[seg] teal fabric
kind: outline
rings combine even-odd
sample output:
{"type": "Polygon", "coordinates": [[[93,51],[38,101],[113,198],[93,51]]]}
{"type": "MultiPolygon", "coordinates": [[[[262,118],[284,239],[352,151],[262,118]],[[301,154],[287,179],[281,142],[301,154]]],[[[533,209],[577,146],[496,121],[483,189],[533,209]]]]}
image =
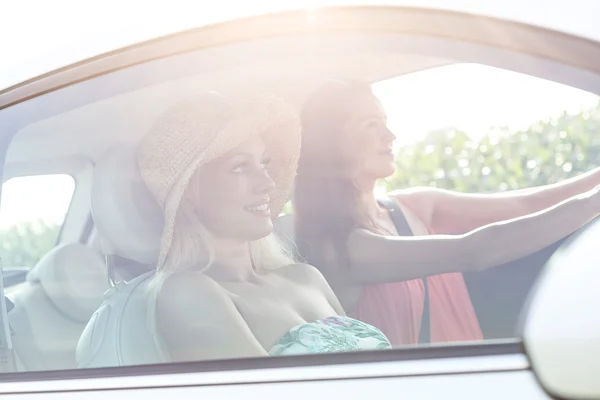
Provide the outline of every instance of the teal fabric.
{"type": "Polygon", "coordinates": [[[281,338],[268,354],[273,356],[311,354],[369,350],[388,349],[392,347],[389,341],[381,331],[375,327],[349,317],[341,316],[335,316],[308,323],[302,324],[293,328],[281,338]]]}

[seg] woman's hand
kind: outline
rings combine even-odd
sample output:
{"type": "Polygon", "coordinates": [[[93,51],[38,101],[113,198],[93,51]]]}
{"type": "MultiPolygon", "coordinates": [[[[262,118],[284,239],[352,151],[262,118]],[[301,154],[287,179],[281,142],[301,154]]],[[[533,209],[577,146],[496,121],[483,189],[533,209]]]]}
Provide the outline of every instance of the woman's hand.
{"type": "Polygon", "coordinates": [[[590,203],[590,205],[592,209],[596,209],[600,214],[600,185],[598,186],[597,186],[593,189],[586,192],[579,196],[579,197],[583,198],[587,198],[590,203]]]}

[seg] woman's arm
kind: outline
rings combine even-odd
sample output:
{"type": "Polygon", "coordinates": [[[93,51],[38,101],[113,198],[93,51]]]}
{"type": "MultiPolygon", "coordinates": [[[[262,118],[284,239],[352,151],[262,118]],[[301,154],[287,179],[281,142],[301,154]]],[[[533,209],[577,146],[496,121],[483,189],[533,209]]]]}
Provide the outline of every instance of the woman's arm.
{"type": "Polygon", "coordinates": [[[348,248],[351,265],[346,275],[350,281],[364,283],[402,281],[442,273],[472,271],[488,268],[518,259],[550,245],[572,233],[600,214],[600,202],[598,188],[584,194],[564,201],[548,209],[524,217],[488,225],[465,234],[453,236],[443,235],[404,237],[381,236],[364,230],[355,230],[349,235],[348,248]]]}
{"type": "Polygon", "coordinates": [[[417,188],[401,192],[401,196],[408,202],[411,208],[418,209],[420,215],[436,232],[453,234],[464,233],[495,222],[516,218],[543,210],[569,198],[593,189],[600,184],[600,167],[584,174],[553,184],[536,187],[491,194],[482,194],[460,193],[446,190],[431,188],[417,188]]]}
{"type": "Polygon", "coordinates": [[[166,345],[169,354],[173,362],[181,362],[231,358],[256,357],[269,355],[255,337],[231,300],[211,279],[198,272],[182,273],[170,278],[162,287],[157,304],[157,328],[166,345]]]}

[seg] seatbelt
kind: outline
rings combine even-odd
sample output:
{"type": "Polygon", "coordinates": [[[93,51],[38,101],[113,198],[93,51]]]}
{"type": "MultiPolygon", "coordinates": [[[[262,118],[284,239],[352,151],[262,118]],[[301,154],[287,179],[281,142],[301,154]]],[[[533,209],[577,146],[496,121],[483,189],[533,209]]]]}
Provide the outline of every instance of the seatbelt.
{"type": "Polygon", "coordinates": [[[4,290],[4,282],[3,277],[1,274],[1,267],[0,270],[0,372],[3,373],[16,371],[16,363],[15,361],[11,335],[12,335],[11,329],[9,324],[8,313],[9,309],[13,304],[5,297],[4,290]]]}
{"type": "MultiPolygon", "coordinates": [[[[381,205],[387,209],[395,226],[398,236],[413,236],[413,233],[402,211],[396,202],[392,199],[388,197],[380,198],[377,200],[381,205]]],[[[427,279],[426,277],[422,279],[424,287],[424,303],[421,321],[421,326],[419,334],[419,343],[430,343],[430,321],[429,298],[427,279]]]]}

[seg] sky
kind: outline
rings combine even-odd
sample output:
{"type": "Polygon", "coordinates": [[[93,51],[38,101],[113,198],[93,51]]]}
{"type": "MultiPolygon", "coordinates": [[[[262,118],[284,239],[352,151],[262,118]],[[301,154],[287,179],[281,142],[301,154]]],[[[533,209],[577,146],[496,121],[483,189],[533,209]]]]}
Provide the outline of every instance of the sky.
{"type": "Polygon", "coordinates": [[[374,84],[374,92],[382,102],[388,114],[388,124],[396,134],[399,145],[423,138],[424,134],[436,129],[450,127],[461,129],[475,139],[479,139],[494,127],[507,127],[512,130],[526,129],[535,122],[560,115],[564,111],[575,113],[593,106],[599,101],[597,95],[550,81],[514,72],[477,64],[455,64],[410,74],[374,84]]]}
{"type": "MultiPolygon", "coordinates": [[[[271,1],[237,2],[234,8],[229,0],[221,0],[219,6],[197,13],[189,12],[200,3],[180,0],[166,2],[127,0],[106,0],[90,7],[91,2],[67,0],[21,0],[0,2],[2,17],[0,25],[0,89],[33,76],[120,46],[134,43],[138,40],[196,26],[200,21],[209,22],[242,15],[258,10],[275,10],[287,7],[294,2],[271,1]]],[[[553,117],[565,111],[575,112],[596,104],[598,96],[577,89],[532,77],[480,65],[466,64],[436,68],[377,83],[373,89],[387,110],[390,128],[397,134],[398,146],[418,139],[431,130],[452,126],[463,130],[476,139],[482,136],[493,126],[507,126],[513,129],[525,128],[539,120],[553,117]]],[[[41,218],[53,222],[60,222],[68,207],[73,187],[72,180],[63,176],[47,176],[31,178],[19,178],[4,184],[0,210],[0,230],[22,221],[41,218]]],[[[558,2],[530,0],[529,5],[544,4],[548,16],[561,11],[552,5],[558,2]]],[[[456,3],[481,7],[485,2],[469,0],[455,0],[456,3]]],[[[598,25],[580,17],[577,26],[582,29],[598,25]]],[[[423,4],[448,4],[446,0],[422,0],[423,4]]],[[[309,6],[317,0],[304,0],[303,5],[309,6]]],[[[524,6],[521,14],[526,16],[531,10],[524,6]]],[[[504,4],[514,3],[507,0],[504,4]]],[[[584,0],[572,0],[580,3],[584,0]]]]}

